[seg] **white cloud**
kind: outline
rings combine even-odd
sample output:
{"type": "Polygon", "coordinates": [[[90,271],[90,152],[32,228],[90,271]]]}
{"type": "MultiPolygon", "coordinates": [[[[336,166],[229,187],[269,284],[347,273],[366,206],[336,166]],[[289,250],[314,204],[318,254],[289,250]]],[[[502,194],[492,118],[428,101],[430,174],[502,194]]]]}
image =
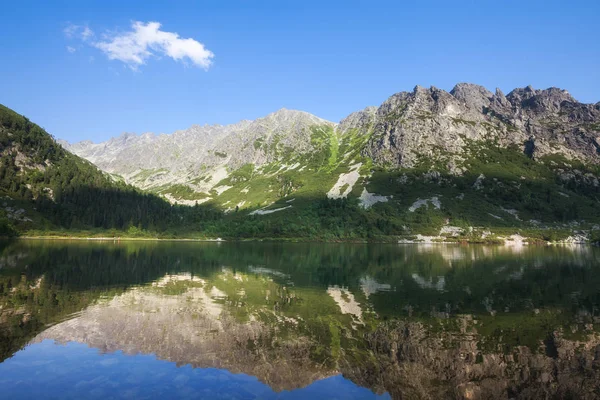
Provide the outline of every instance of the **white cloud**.
{"type": "Polygon", "coordinates": [[[86,41],[90,39],[94,36],[94,32],[87,26],[84,26],[82,30],[81,31],[81,36],[82,40],[86,41]]]}
{"type": "Polygon", "coordinates": [[[151,22],[145,23],[137,21],[132,23],[132,30],[119,34],[105,35],[105,40],[93,43],[93,45],[104,52],[109,59],[122,61],[135,71],[140,65],[144,65],[150,57],[168,56],[174,60],[184,62],[190,61],[195,65],[206,70],[211,66],[214,54],[201,43],[191,38],[181,38],[177,33],[160,30],[161,24],[157,22],[151,22]]]}
{"type": "Polygon", "coordinates": [[[70,46],[66,46],[66,48],[69,53],[73,53],[77,51],[76,50],[75,48],[70,46]]]}
{"type": "Polygon", "coordinates": [[[66,37],[70,39],[75,39],[73,38],[84,40],[82,41],[87,41],[94,37],[94,32],[86,25],[67,24],[63,31],[66,37]]]}
{"type": "Polygon", "coordinates": [[[78,27],[77,25],[69,24],[68,26],[64,28],[63,32],[67,38],[73,38],[78,27]]]}

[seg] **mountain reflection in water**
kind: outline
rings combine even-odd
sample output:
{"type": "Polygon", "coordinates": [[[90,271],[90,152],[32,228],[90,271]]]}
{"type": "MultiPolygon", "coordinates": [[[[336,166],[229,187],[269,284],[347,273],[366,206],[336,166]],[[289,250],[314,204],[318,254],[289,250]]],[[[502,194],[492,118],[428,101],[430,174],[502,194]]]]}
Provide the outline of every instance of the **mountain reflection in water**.
{"type": "Polygon", "coordinates": [[[0,385],[14,397],[29,398],[35,391],[65,397],[143,396],[149,384],[134,371],[149,371],[143,375],[175,397],[203,397],[213,388],[211,397],[244,398],[333,398],[366,398],[378,395],[395,398],[596,398],[600,396],[600,337],[597,331],[600,295],[600,249],[589,247],[500,247],[433,245],[366,245],[150,242],[95,243],[54,241],[17,241],[0,245],[0,385]],[[219,380],[219,385],[200,384],[208,380],[219,380]]]}

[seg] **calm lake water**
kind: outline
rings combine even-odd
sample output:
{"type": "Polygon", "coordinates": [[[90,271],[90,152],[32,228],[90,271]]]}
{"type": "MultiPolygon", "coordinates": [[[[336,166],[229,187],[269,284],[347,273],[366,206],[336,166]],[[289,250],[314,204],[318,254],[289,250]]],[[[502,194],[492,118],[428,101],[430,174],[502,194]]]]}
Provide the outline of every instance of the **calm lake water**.
{"type": "Polygon", "coordinates": [[[600,398],[600,249],[591,247],[500,247],[445,245],[276,244],[250,243],[23,241],[0,243],[0,397],[13,399],[46,398],[98,399],[113,398],[296,399],[455,398],[600,398]]]}

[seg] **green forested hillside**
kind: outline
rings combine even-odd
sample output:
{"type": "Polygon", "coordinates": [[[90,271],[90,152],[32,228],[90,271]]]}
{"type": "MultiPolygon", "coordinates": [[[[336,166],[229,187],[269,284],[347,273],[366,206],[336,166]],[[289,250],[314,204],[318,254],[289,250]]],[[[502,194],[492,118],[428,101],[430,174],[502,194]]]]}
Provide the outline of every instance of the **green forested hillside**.
{"type": "Polygon", "coordinates": [[[171,220],[171,206],[159,197],[143,193],[131,187],[113,180],[90,163],[66,151],[42,128],[4,106],[0,105],[0,194],[5,200],[0,212],[0,233],[5,235],[16,229],[54,229],[60,227],[74,229],[105,228],[123,229],[133,226],[148,229],[164,230],[171,220]]]}

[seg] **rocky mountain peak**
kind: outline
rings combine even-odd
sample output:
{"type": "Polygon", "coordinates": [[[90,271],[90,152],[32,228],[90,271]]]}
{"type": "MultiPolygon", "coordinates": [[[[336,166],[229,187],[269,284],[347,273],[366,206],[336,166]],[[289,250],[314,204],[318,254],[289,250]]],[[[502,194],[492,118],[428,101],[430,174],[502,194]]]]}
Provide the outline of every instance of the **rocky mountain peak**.
{"type": "Polygon", "coordinates": [[[514,107],[525,110],[529,114],[533,113],[539,115],[551,113],[558,113],[565,102],[569,104],[574,104],[578,103],[569,93],[568,91],[554,87],[543,90],[537,90],[530,86],[524,88],[519,88],[515,89],[508,94],[507,98],[514,107]]]}
{"type": "Polygon", "coordinates": [[[314,124],[335,124],[303,111],[286,109],[287,108],[282,108],[262,118],[258,118],[253,122],[258,123],[265,123],[287,125],[289,124],[300,123],[309,125],[314,124]]]}
{"type": "Polygon", "coordinates": [[[420,93],[424,93],[428,91],[428,89],[420,85],[415,85],[412,92],[414,94],[420,93]]]}
{"type": "Polygon", "coordinates": [[[450,92],[450,94],[469,107],[481,111],[485,108],[489,107],[491,101],[494,95],[484,87],[479,85],[468,83],[458,83],[450,92]]]}
{"type": "Polygon", "coordinates": [[[510,102],[506,97],[500,88],[496,88],[495,92],[490,102],[491,107],[497,109],[510,109],[512,106],[510,102]]]}
{"type": "Polygon", "coordinates": [[[361,127],[371,126],[375,120],[378,108],[373,106],[369,106],[362,110],[352,113],[341,121],[338,126],[338,130],[343,133],[347,132],[351,129],[355,129],[361,127]]]}
{"type": "Polygon", "coordinates": [[[324,125],[335,126],[334,123],[317,117],[309,113],[301,111],[283,108],[262,118],[258,118],[247,126],[240,130],[228,140],[227,147],[231,148],[229,152],[236,152],[233,147],[241,145],[233,142],[235,136],[235,140],[242,143],[253,142],[258,139],[268,141],[272,138],[278,138],[277,140],[284,145],[300,149],[304,149],[307,143],[303,142],[310,142],[310,128],[317,125],[324,125]]]}
{"type": "Polygon", "coordinates": [[[117,137],[112,137],[114,138],[109,139],[108,143],[111,145],[126,145],[127,142],[134,141],[140,137],[135,133],[129,132],[123,132],[122,134],[117,137]]]}

